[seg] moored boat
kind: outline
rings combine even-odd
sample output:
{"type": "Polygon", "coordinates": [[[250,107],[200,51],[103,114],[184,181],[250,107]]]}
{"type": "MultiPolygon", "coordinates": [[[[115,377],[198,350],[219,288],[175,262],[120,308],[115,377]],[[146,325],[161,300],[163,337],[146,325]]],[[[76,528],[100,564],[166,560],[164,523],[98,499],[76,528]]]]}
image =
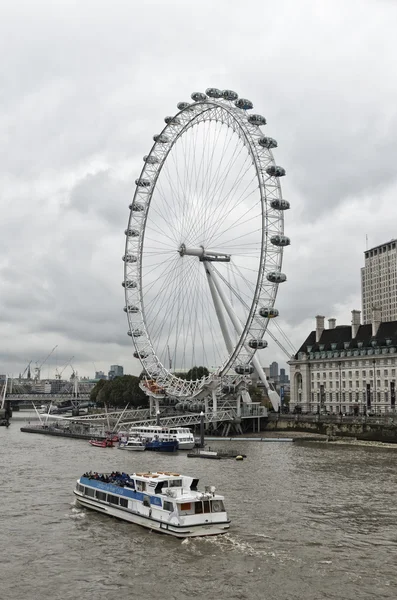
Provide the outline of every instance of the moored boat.
{"type": "Polygon", "coordinates": [[[176,473],[159,471],[154,473],[136,473],[130,474],[114,472],[110,474],[86,473],[78,479],[74,493],[79,504],[85,507],[143,526],[152,530],[182,538],[200,536],[216,535],[226,533],[231,524],[224,506],[224,497],[215,493],[215,487],[206,486],[204,492],[198,490],[198,479],[176,473]]]}
{"type": "Polygon", "coordinates": [[[145,441],[139,438],[135,438],[131,437],[130,438],[120,441],[118,448],[123,450],[134,451],[142,451],[146,450],[146,446],[145,441]]]}
{"type": "Polygon", "coordinates": [[[162,439],[158,439],[154,438],[154,439],[145,441],[145,446],[146,450],[158,452],[176,452],[179,446],[178,441],[174,439],[168,439],[164,438],[162,439]]]}
{"type": "Polygon", "coordinates": [[[113,441],[110,439],[100,440],[96,440],[92,439],[90,440],[89,441],[90,445],[97,447],[105,448],[109,447],[113,447],[113,441]]]}
{"type": "Polygon", "coordinates": [[[144,438],[151,441],[156,435],[158,439],[173,439],[177,441],[179,450],[189,450],[195,448],[195,440],[193,434],[189,428],[185,427],[172,427],[157,425],[153,426],[132,426],[129,431],[130,435],[144,438]]]}

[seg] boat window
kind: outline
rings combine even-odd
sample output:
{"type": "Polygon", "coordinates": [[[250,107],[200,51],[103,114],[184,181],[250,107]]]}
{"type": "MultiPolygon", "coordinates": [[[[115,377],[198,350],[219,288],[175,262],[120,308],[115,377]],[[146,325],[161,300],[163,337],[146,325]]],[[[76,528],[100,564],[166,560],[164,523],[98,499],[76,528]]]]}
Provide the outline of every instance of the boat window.
{"type": "Polygon", "coordinates": [[[169,487],[182,487],[182,480],[180,479],[177,479],[173,480],[169,480],[169,487]]]}
{"type": "Polygon", "coordinates": [[[164,500],[163,505],[163,509],[170,512],[173,512],[174,508],[174,506],[172,502],[169,502],[164,500]]]}
{"type": "Polygon", "coordinates": [[[168,487],[168,482],[164,481],[159,481],[156,486],[154,492],[155,494],[159,494],[162,493],[163,486],[164,487],[168,487]]]}
{"type": "Polygon", "coordinates": [[[193,491],[197,491],[197,488],[199,480],[200,479],[197,478],[193,479],[192,484],[191,482],[190,489],[193,491]]]}
{"type": "Polygon", "coordinates": [[[188,514],[192,512],[192,503],[190,502],[187,502],[179,504],[178,505],[179,514],[188,514]]]}
{"type": "Polygon", "coordinates": [[[210,511],[210,502],[208,501],[203,501],[203,512],[205,513],[209,513],[210,511]]]}
{"type": "Polygon", "coordinates": [[[80,485],[81,484],[77,484],[76,488],[79,492],[84,493],[84,486],[80,485]]]}
{"type": "Polygon", "coordinates": [[[138,480],[136,480],[136,487],[137,491],[142,491],[140,492],[146,491],[146,482],[138,480]]]}
{"type": "Polygon", "coordinates": [[[95,497],[95,490],[91,488],[86,487],[84,492],[86,496],[93,497],[95,497]]]}
{"type": "Polygon", "coordinates": [[[102,501],[106,501],[106,493],[101,491],[96,490],[96,498],[102,501]]]}
{"type": "Polygon", "coordinates": [[[147,507],[150,507],[150,497],[148,495],[144,495],[143,500],[143,505],[147,507]]]}
{"type": "Polygon", "coordinates": [[[195,511],[195,514],[201,514],[203,512],[203,508],[202,503],[200,500],[199,502],[195,502],[194,507],[195,511]]]}
{"type": "Polygon", "coordinates": [[[224,509],[223,501],[221,500],[212,500],[211,503],[211,512],[215,513],[218,512],[222,512],[226,509],[224,509]]]}
{"type": "Polygon", "coordinates": [[[125,507],[123,508],[128,508],[128,500],[125,498],[119,498],[120,504],[120,506],[125,507]]]}
{"type": "Polygon", "coordinates": [[[116,496],[109,494],[108,493],[107,499],[109,503],[117,505],[119,504],[119,498],[116,496]]]}

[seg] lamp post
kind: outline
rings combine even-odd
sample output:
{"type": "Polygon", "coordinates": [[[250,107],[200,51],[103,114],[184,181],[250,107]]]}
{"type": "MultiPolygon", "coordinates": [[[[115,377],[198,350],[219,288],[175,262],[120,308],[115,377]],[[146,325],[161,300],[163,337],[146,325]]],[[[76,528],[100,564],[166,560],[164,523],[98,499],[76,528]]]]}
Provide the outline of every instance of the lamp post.
{"type": "Polygon", "coordinates": [[[202,410],[200,413],[200,447],[203,448],[204,446],[204,413],[202,410]]]}
{"type": "Polygon", "coordinates": [[[158,409],[156,412],[156,423],[158,427],[160,424],[160,412],[158,409]]]}
{"type": "Polygon", "coordinates": [[[373,374],[374,380],[373,378],[374,383],[373,388],[373,410],[375,414],[377,413],[376,398],[376,369],[375,371],[376,365],[376,359],[374,358],[372,362],[373,362],[373,374]]]}

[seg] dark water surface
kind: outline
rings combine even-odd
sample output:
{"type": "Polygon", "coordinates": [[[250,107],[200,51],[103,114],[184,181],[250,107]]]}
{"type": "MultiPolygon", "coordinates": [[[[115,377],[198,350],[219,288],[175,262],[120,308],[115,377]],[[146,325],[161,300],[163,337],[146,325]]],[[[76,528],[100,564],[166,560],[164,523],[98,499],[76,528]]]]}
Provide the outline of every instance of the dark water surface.
{"type": "Polygon", "coordinates": [[[1,476],[0,547],[0,597],[9,600],[98,600],[140,598],[151,600],[213,599],[319,600],[324,599],[397,599],[397,449],[312,443],[301,444],[240,442],[238,448],[249,457],[243,462],[190,459],[183,452],[170,456],[148,452],[136,454],[92,447],[85,441],[21,433],[19,429],[27,417],[25,413],[15,414],[10,429],[0,428],[1,476]],[[86,470],[112,471],[170,470],[200,477],[200,485],[214,484],[225,497],[232,527],[226,536],[180,540],[150,532],[140,527],[75,507],[73,491],[77,477],[86,470]]]}

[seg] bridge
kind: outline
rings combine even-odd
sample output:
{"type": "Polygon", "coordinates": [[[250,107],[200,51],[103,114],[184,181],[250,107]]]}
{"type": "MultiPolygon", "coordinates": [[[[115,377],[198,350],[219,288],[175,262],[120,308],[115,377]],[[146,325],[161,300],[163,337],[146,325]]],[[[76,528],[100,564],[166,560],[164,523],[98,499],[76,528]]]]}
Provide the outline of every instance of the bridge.
{"type": "Polygon", "coordinates": [[[128,428],[132,426],[146,427],[159,424],[159,419],[162,426],[183,427],[187,427],[201,424],[202,417],[206,425],[221,423],[238,423],[244,419],[258,419],[267,417],[268,413],[266,407],[258,403],[252,403],[250,404],[244,404],[239,407],[229,407],[220,408],[215,411],[208,411],[204,413],[184,413],[175,415],[158,415],[158,418],[153,418],[149,409],[142,409],[128,410],[121,412],[110,412],[97,414],[85,415],[78,417],[66,417],[67,420],[71,420],[75,422],[86,423],[105,422],[114,427],[116,425],[123,428],[128,428]]]}
{"type": "Polygon", "coordinates": [[[90,398],[90,393],[81,393],[76,397],[72,394],[46,394],[42,393],[38,394],[27,393],[25,394],[7,394],[7,400],[10,400],[12,402],[19,402],[26,403],[30,402],[35,403],[44,403],[42,402],[51,403],[49,402],[56,403],[66,401],[74,402],[75,403],[88,401],[90,398]]]}

